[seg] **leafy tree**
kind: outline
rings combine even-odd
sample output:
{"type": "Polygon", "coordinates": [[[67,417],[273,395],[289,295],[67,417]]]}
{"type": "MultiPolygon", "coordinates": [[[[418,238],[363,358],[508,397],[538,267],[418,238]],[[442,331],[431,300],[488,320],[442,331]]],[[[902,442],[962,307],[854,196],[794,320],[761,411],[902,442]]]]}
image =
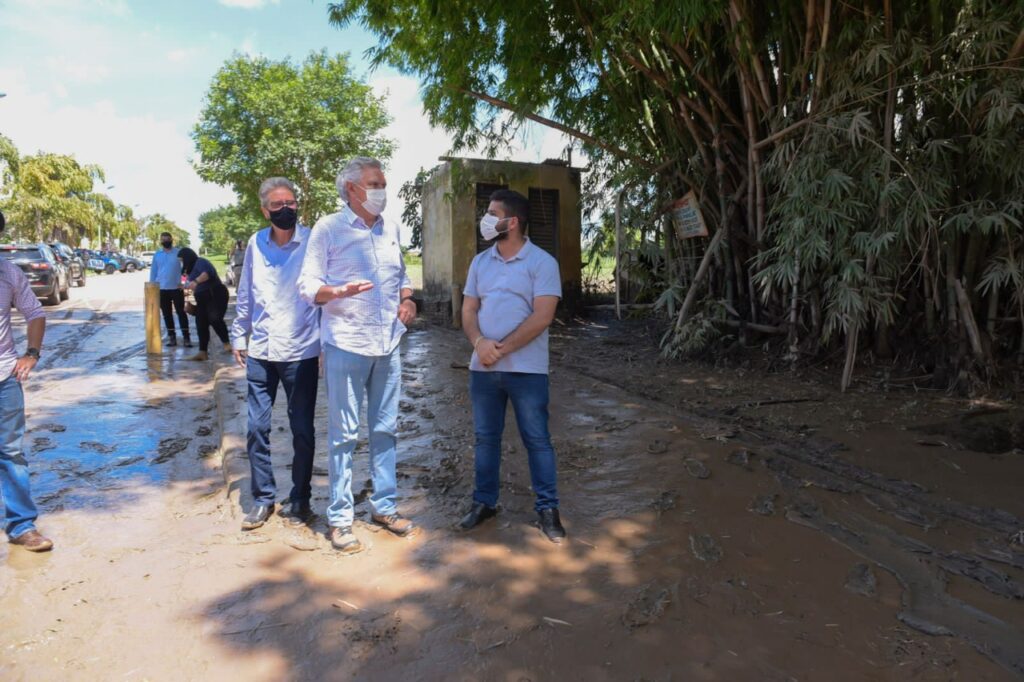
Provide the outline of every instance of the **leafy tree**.
{"type": "Polygon", "coordinates": [[[294,181],[300,191],[300,221],[311,226],[319,216],[335,210],[338,200],[334,182],[341,161],[356,154],[388,159],[393,145],[380,132],[390,122],[381,98],[373,96],[371,88],[352,74],[347,55],[329,56],[324,52],[314,52],[299,66],[289,60],[275,61],[262,57],[234,56],[214,76],[192,135],[199,157],[194,166],[202,179],[232,187],[239,197],[239,205],[255,217],[259,215],[258,186],[267,177],[282,176],[294,181]]]}
{"type": "Polygon", "coordinates": [[[418,249],[422,247],[422,228],[423,224],[422,211],[422,195],[423,185],[433,172],[420,168],[415,178],[404,183],[398,193],[399,198],[403,200],[404,204],[402,215],[402,222],[411,228],[410,248],[418,249]]]}
{"type": "Polygon", "coordinates": [[[845,353],[844,387],[849,383],[860,342],[870,342],[881,357],[895,344],[915,343],[921,364],[934,371],[938,383],[974,372],[990,373],[996,356],[1012,353],[1024,360],[1024,138],[1024,5],[990,0],[869,0],[857,4],[812,0],[754,3],[744,0],[537,2],[507,4],[399,0],[345,0],[329,5],[330,20],[339,26],[358,21],[379,37],[371,58],[419,76],[430,121],[452,132],[458,146],[499,151],[524,120],[533,120],[575,136],[591,160],[592,204],[608,215],[620,190],[630,249],[641,252],[651,243],[665,253],[655,273],[665,293],[657,299],[673,320],[664,341],[669,355],[717,347],[729,336],[769,335],[781,355],[794,361],[841,346],[845,353]],[[712,235],[705,241],[680,239],[666,224],[666,208],[688,191],[694,191],[712,235]]]}
{"type": "MultiPolygon", "coordinates": [[[[96,204],[98,196],[92,193],[94,182],[104,178],[102,169],[97,166],[81,165],[71,156],[44,153],[22,158],[17,163],[16,174],[12,173],[4,210],[10,224],[9,233],[16,238],[40,240],[58,238],[77,243],[81,238],[94,236],[98,225],[96,204]]],[[[14,167],[8,163],[8,173],[14,167]]]]}
{"type": "Polygon", "coordinates": [[[190,236],[188,232],[180,227],[176,223],[159,212],[145,217],[142,221],[142,230],[141,235],[148,250],[158,250],[159,246],[160,233],[167,232],[171,234],[176,246],[190,246],[190,236]]]}
{"type": "Polygon", "coordinates": [[[228,253],[233,243],[237,240],[242,240],[244,244],[253,233],[266,226],[267,221],[260,216],[260,221],[254,218],[251,211],[246,210],[241,206],[236,204],[228,206],[222,206],[205,212],[199,217],[200,227],[200,238],[204,248],[210,253],[228,253]]]}

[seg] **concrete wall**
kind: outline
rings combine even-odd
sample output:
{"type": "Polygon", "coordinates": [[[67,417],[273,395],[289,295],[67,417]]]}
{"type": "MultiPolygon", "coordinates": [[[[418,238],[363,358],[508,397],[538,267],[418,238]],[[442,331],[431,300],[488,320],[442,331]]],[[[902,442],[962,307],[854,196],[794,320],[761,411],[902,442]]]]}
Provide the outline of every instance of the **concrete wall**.
{"type": "Polygon", "coordinates": [[[558,239],[558,258],[563,288],[563,306],[572,309],[578,305],[581,279],[581,233],[580,170],[558,165],[467,159],[451,159],[442,164],[425,185],[423,194],[424,236],[424,296],[428,309],[441,313],[446,305],[450,306],[452,285],[463,286],[471,263],[476,254],[476,236],[478,228],[475,193],[477,182],[502,184],[529,197],[529,188],[556,189],[559,193],[558,239]]]}
{"type": "Polygon", "coordinates": [[[440,312],[437,308],[446,304],[450,305],[451,285],[453,277],[452,258],[452,204],[447,198],[451,190],[451,172],[449,164],[442,164],[424,184],[422,196],[423,227],[422,231],[423,295],[426,308],[432,312],[440,312]]]}

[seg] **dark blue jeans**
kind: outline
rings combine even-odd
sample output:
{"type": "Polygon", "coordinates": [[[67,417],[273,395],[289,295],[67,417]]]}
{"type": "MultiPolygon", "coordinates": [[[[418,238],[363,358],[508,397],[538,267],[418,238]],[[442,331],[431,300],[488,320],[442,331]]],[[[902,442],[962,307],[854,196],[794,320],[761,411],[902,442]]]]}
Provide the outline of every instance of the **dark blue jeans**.
{"type": "Polygon", "coordinates": [[[473,407],[475,435],[475,487],[473,499],[492,508],[497,505],[500,485],[501,440],[504,427],[507,402],[511,401],[522,440],[528,456],[532,487],[536,496],[535,510],[558,509],[556,456],[551,443],[548,427],[549,384],[547,375],[510,372],[486,372],[470,371],[470,394],[473,407]]]}
{"type": "Polygon", "coordinates": [[[5,506],[4,529],[11,539],[35,529],[34,522],[39,514],[30,494],[30,483],[28,467],[22,446],[25,424],[24,396],[21,384],[12,376],[0,382],[0,496],[5,506]]]}
{"type": "Polygon", "coordinates": [[[315,448],[314,413],[318,386],[319,370],[317,357],[291,362],[275,362],[249,357],[246,363],[248,386],[248,423],[247,446],[251,469],[251,491],[256,504],[273,504],[276,498],[276,485],[271,461],[270,440],[272,411],[279,384],[283,385],[287,400],[293,447],[292,476],[293,485],[290,495],[291,502],[308,502],[311,496],[311,480],[315,448]]]}

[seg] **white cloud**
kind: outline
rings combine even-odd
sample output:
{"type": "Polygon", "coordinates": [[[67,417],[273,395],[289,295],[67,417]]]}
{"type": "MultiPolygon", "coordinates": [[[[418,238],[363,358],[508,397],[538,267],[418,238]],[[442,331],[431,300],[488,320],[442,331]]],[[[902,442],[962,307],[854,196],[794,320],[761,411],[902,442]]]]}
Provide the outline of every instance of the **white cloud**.
{"type": "Polygon", "coordinates": [[[87,59],[77,58],[72,59],[66,55],[60,55],[47,58],[46,63],[54,78],[59,78],[77,84],[97,84],[108,79],[112,71],[104,64],[93,62],[87,59]]]}
{"type": "Polygon", "coordinates": [[[152,115],[136,116],[123,115],[110,101],[99,101],[80,106],[65,104],[44,93],[34,91],[24,71],[0,68],[0,82],[4,83],[9,96],[0,101],[0,129],[11,138],[22,154],[32,154],[41,151],[73,155],[80,163],[95,163],[104,168],[108,185],[114,186],[108,193],[117,201],[134,206],[137,215],[162,212],[194,235],[194,243],[198,243],[198,217],[200,213],[218,204],[233,202],[234,196],[230,190],[203,182],[188,163],[193,145],[187,133],[172,122],[152,115]]]}
{"type": "Polygon", "coordinates": [[[259,9],[269,4],[279,5],[279,0],[219,0],[220,4],[229,7],[245,9],[259,9]]]}
{"type": "Polygon", "coordinates": [[[180,63],[189,59],[192,55],[194,51],[186,48],[175,48],[177,49],[172,49],[166,52],[166,57],[169,62],[180,63]]]}

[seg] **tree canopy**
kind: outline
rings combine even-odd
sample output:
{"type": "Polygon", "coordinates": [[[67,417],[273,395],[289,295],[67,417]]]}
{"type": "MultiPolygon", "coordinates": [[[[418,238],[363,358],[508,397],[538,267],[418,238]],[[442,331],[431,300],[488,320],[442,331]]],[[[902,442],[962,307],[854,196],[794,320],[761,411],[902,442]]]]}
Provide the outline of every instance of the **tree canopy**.
{"type": "Polygon", "coordinates": [[[60,240],[77,247],[86,238],[93,247],[122,249],[155,248],[156,237],[144,232],[143,225],[155,222],[165,225],[187,244],[189,234],[162,216],[153,216],[143,219],[136,217],[132,208],[118,204],[105,194],[96,190],[96,184],[105,182],[104,170],[96,165],[83,165],[71,156],[49,153],[21,156],[13,143],[0,134],[0,205],[7,219],[5,240],[51,241],[60,240]]]}
{"type": "Polygon", "coordinates": [[[256,218],[259,214],[258,187],[267,177],[282,176],[294,181],[300,191],[300,222],[311,225],[320,216],[336,209],[338,198],[334,181],[341,163],[350,156],[367,155],[385,160],[391,156],[392,144],[380,131],[390,122],[381,98],[374,96],[370,87],[352,73],[347,55],[328,56],[325,52],[313,52],[299,66],[288,60],[276,61],[265,58],[236,55],[222,66],[211,82],[200,117],[192,134],[198,153],[195,168],[204,180],[232,187],[242,208],[256,218]]]}
{"type": "Polygon", "coordinates": [[[329,5],[332,23],[360,22],[379,38],[371,58],[420,77],[430,121],[452,132],[458,145],[499,150],[524,120],[536,120],[574,136],[591,159],[591,201],[608,212],[620,191],[633,250],[654,248],[660,256],[653,299],[672,322],[664,344],[669,355],[727,348],[767,335],[784,358],[814,357],[840,343],[845,349],[844,387],[849,381],[860,342],[870,342],[879,357],[902,343],[937,380],[962,378],[964,369],[990,373],[995,357],[1014,352],[1024,361],[1024,134],[1024,5],[993,0],[873,0],[855,5],[824,0],[784,0],[772,4],[733,0],[537,2],[507,4],[408,0],[345,0],[329,5]],[[692,189],[712,233],[708,239],[683,239],[672,229],[666,213],[673,201],[692,189]]]}
{"type": "Polygon", "coordinates": [[[251,235],[266,225],[266,220],[254,218],[251,212],[236,204],[228,206],[222,206],[205,212],[199,217],[200,229],[200,238],[205,249],[212,253],[228,253],[233,243],[237,240],[241,240],[245,244],[251,235]]]}

